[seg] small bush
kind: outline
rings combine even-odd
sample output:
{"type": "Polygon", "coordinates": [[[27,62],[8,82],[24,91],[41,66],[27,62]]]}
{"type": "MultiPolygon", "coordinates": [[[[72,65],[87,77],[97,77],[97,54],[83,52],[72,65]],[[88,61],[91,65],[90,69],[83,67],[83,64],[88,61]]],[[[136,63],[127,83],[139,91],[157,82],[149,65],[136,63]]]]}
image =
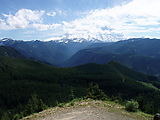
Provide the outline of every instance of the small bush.
{"type": "Polygon", "coordinates": [[[13,116],[13,120],[18,120],[22,118],[24,116],[21,114],[16,114],[13,116]]]}
{"type": "Polygon", "coordinates": [[[138,109],[139,105],[137,101],[136,101],[130,100],[132,101],[128,101],[125,106],[125,109],[130,112],[136,112],[138,109]]]}
{"type": "Polygon", "coordinates": [[[74,106],[75,102],[73,101],[71,101],[71,103],[70,101],[68,105],[70,106],[74,106]]]}
{"type": "Polygon", "coordinates": [[[72,100],[75,98],[75,92],[73,88],[71,86],[70,93],[69,99],[72,100]]]}
{"type": "Polygon", "coordinates": [[[0,120],[10,120],[8,113],[7,112],[3,114],[0,120]]]}
{"type": "Polygon", "coordinates": [[[87,96],[85,97],[90,98],[96,100],[103,100],[107,99],[107,97],[105,93],[99,88],[98,84],[91,83],[89,86],[89,88],[87,90],[87,96]]]}
{"type": "Polygon", "coordinates": [[[65,103],[60,103],[56,106],[60,107],[64,107],[65,105],[65,103]]]}
{"type": "Polygon", "coordinates": [[[34,113],[39,112],[47,108],[47,106],[43,103],[42,99],[41,99],[35,94],[33,94],[29,100],[28,103],[25,108],[25,115],[28,115],[34,113]]]}

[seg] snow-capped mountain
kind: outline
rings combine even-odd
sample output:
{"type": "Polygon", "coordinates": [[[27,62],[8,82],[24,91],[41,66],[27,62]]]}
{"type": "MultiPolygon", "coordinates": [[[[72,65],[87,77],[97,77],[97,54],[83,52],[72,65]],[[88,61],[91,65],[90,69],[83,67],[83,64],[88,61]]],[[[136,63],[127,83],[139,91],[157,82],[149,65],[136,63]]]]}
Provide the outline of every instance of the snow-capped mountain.
{"type": "Polygon", "coordinates": [[[81,35],[80,36],[76,36],[69,34],[65,35],[62,37],[53,37],[42,41],[51,41],[62,42],[66,43],[71,42],[81,42],[79,43],[84,42],[95,42],[93,43],[102,42],[116,42],[122,40],[124,40],[125,39],[123,35],[121,34],[114,33],[102,34],[99,33],[99,34],[85,36],[81,35]]]}
{"type": "Polygon", "coordinates": [[[67,43],[65,44],[70,43],[86,43],[84,42],[89,43],[89,42],[92,43],[100,43],[105,42],[97,39],[93,39],[95,38],[89,40],[82,38],[74,38],[70,39],[66,38],[61,38],[63,39],[55,40],[51,40],[49,41],[53,41],[61,43],[67,43]]]}
{"type": "Polygon", "coordinates": [[[9,46],[15,42],[16,41],[10,38],[2,38],[4,39],[0,40],[0,45],[3,46],[1,45],[8,46],[9,46]]]}
{"type": "Polygon", "coordinates": [[[96,39],[88,40],[87,40],[83,38],[65,39],[65,38],[58,40],[43,41],[37,40],[28,41],[18,40],[13,40],[9,38],[5,38],[1,40],[0,41],[0,45],[13,47],[23,55],[26,57],[31,58],[42,61],[47,62],[47,63],[57,65],[65,61],[74,54],[80,50],[91,47],[97,47],[102,44],[108,44],[96,39]]]}
{"type": "Polygon", "coordinates": [[[92,43],[103,43],[108,41],[104,41],[97,39],[93,38],[91,39],[77,38],[69,38],[71,39],[67,38],[63,37],[65,38],[57,39],[55,39],[51,40],[53,39],[47,40],[27,40],[29,41],[23,40],[14,40],[10,38],[4,38],[1,40],[0,41],[1,45],[2,43],[6,44],[9,43],[13,43],[17,41],[18,42],[22,41],[21,42],[23,41],[24,42],[30,42],[28,41],[33,42],[38,41],[45,42],[49,42],[53,41],[51,42],[62,43],[86,43],[84,42],[89,43],[89,42],[92,43]]]}

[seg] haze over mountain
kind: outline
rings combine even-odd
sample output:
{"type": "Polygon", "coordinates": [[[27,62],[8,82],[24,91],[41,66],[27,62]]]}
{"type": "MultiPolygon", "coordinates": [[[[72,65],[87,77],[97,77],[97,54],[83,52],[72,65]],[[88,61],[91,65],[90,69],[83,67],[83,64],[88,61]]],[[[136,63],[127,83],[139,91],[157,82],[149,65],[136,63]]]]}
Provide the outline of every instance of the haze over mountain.
{"type": "Polygon", "coordinates": [[[160,58],[160,47],[159,49],[160,44],[160,40],[158,39],[152,39],[139,38],[135,39],[131,39],[123,41],[112,43],[109,44],[101,47],[93,48],[92,48],[81,50],[74,55],[67,61],[66,61],[64,65],[67,66],[74,66],[82,64],[91,63],[97,63],[102,64],[106,63],[110,61],[116,61],[128,66],[129,67],[137,71],[143,72],[149,74],[159,75],[160,71],[160,66],[159,62],[160,58]]]}
{"type": "Polygon", "coordinates": [[[103,42],[99,40],[95,39],[89,41],[84,39],[63,39],[51,41],[45,41],[47,42],[35,40],[37,41],[19,41],[5,38],[0,41],[0,44],[4,46],[9,46],[14,48],[24,56],[28,58],[34,59],[40,61],[50,64],[58,66],[68,67],[80,65],[89,63],[93,63],[104,64],[111,61],[116,61],[133,69],[137,71],[142,72],[153,75],[159,76],[160,74],[160,62],[159,64],[160,56],[160,50],[159,48],[160,44],[160,40],[158,39],[140,38],[130,39],[122,41],[116,42],[103,42]]]}
{"type": "Polygon", "coordinates": [[[36,59],[50,64],[57,65],[61,64],[62,63],[68,59],[74,54],[80,50],[85,48],[88,47],[100,46],[104,43],[100,41],[95,39],[88,41],[87,41],[84,39],[64,39],[53,41],[49,41],[45,42],[37,40],[33,41],[22,41],[14,40],[6,38],[5,38],[0,41],[0,45],[13,47],[26,57],[36,59]]]}

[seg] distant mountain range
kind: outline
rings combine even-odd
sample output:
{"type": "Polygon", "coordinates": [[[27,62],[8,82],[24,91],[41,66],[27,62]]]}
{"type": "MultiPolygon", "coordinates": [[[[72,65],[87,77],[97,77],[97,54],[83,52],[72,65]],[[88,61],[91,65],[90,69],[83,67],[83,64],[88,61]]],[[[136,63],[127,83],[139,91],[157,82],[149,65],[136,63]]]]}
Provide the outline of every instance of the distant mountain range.
{"type": "Polygon", "coordinates": [[[23,55],[26,57],[30,58],[35,59],[46,62],[47,63],[55,65],[59,65],[68,59],[73,55],[80,50],[85,48],[89,46],[93,47],[94,45],[92,44],[95,44],[95,46],[99,46],[100,45],[96,43],[102,43],[100,44],[104,43],[97,40],[87,41],[86,41],[83,39],[75,39],[69,40],[71,39],[65,39],[53,41],[49,41],[45,42],[37,40],[33,41],[22,41],[14,40],[6,38],[5,38],[0,41],[0,45],[13,47],[14,48],[18,51],[23,55]]]}
{"type": "Polygon", "coordinates": [[[160,62],[159,64],[160,58],[160,40],[158,39],[146,39],[140,38],[138,39],[131,39],[108,44],[104,46],[100,47],[84,49],[79,51],[75,54],[68,60],[64,63],[64,66],[75,66],[88,63],[97,63],[102,64],[106,63],[110,61],[116,61],[129,67],[137,71],[143,72],[149,74],[160,75],[160,62]]]}
{"type": "Polygon", "coordinates": [[[53,41],[45,41],[47,42],[35,40],[36,41],[21,41],[5,38],[0,41],[0,45],[7,46],[14,48],[21,54],[26,57],[41,61],[50,64],[63,67],[71,67],[84,64],[91,63],[105,64],[111,61],[116,61],[129,67],[137,71],[138,71],[153,75],[160,76],[160,43],[160,39],[138,38],[130,39],[117,42],[103,42],[97,39],[89,40],[77,38],[71,39],[64,39],[53,41]]]}

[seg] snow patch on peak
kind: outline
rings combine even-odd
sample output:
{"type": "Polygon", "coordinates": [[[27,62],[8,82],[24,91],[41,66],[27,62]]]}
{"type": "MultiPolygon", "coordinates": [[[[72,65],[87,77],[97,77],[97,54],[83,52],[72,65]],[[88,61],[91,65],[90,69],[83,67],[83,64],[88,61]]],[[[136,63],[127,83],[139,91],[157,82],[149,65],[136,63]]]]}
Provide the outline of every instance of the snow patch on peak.
{"type": "Polygon", "coordinates": [[[13,39],[9,38],[4,38],[0,40],[0,41],[4,41],[2,42],[7,41],[11,41],[12,40],[13,42],[13,39]]]}
{"type": "Polygon", "coordinates": [[[55,40],[49,40],[52,41],[59,43],[66,43],[64,44],[71,43],[82,43],[87,42],[98,43],[103,42],[103,41],[96,39],[93,38],[89,40],[88,39],[80,38],[70,38],[72,39],[66,38],[61,38],[63,39],[55,40]]]}
{"type": "MultiPolygon", "coordinates": [[[[107,32],[109,33],[100,34],[102,33],[92,34],[88,33],[84,34],[73,34],[65,33],[64,35],[60,36],[52,37],[45,40],[43,41],[50,41],[63,42],[65,41],[66,43],[66,39],[69,43],[69,41],[72,42],[70,41],[75,42],[80,42],[78,43],[85,42],[115,42],[126,39],[123,34],[119,33],[120,34],[116,33],[112,32],[112,33],[110,32],[111,33],[107,32]]],[[[102,29],[106,29],[108,28],[104,28],[102,29]]]]}

